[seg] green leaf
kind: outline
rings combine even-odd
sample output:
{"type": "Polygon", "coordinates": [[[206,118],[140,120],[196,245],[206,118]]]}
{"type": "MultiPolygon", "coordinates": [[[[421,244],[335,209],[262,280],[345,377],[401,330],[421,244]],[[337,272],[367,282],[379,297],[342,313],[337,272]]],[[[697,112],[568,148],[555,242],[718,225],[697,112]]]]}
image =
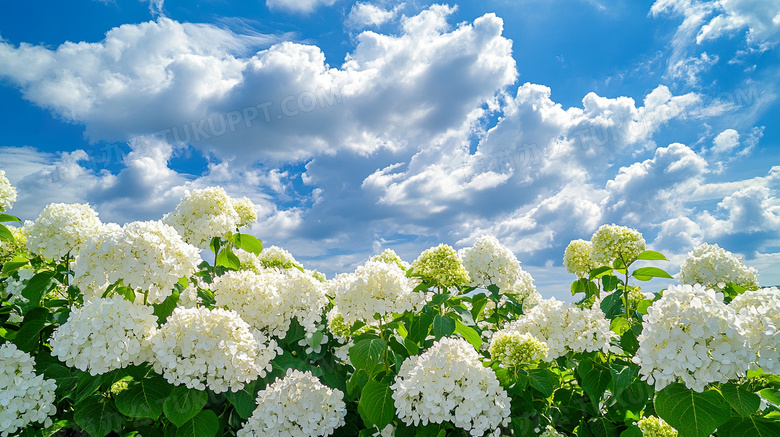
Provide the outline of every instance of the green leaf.
{"type": "Polygon", "coordinates": [[[639,342],[636,335],[631,329],[622,334],[620,341],[621,348],[626,352],[632,355],[635,354],[639,347],[639,342]]]}
{"type": "Polygon", "coordinates": [[[587,425],[587,430],[588,432],[584,435],[589,435],[595,437],[618,437],[617,429],[615,425],[605,417],[595,417],[588,420],[587,425]]]}
{"type": "Polygon", "coordinates": [[[59,396],[62,396],[72,391],[76,387],[78,376],[73,374],[70,368],[64,366],[56,363],[49,363],[43,372],[46,379],[54,379],[57,385],[55,393],[59,396]]]}
{"type": "Polygon", "coordinates": [[[174,290],[171,295],[170,295],[160,303],[152,305],[153,309],[153,314],[158,318],[158,323],[162,324],[166,322],[167,318],[172,314],[178,303],[180,299],[180,295],[178,291],[174,290]]]}
{"type": "Polygon", "coordinates": [[[115,399],[116,405],[120,412],[130,417],[137,418],[150,418],[156,420],[162,413],[163,409],[163,405],[171,391],[171,385],[159,378],[145,379],[131,385],[125,390],[116,395],[115,399]]]}
{"type": "Polygon", "coordinates": [[[780,421],[751,416],[746,418],[733,418],[718,428],[718,437],[775,437],[780,435],[780,421]]]}
{"type": "Polygon", "coordinates": [[[473,345],[476,350],[479,351],[482,344],[482,340],[478,332],[474,329],[458,321],[455,322],[456,326],[455,331],[462,335],[463,338],[473,345]]]}
{"type": "Polygon", "coordinates": [[[530,369],[528,372],[530,386],[542,393],[546,397],[552,396],[554,390],[559,382],[558,375],[547,369],[530,369]]]}
{"type": "Polygon", "coordinates": [[[637,307],[637,311],[641,314],[646,315],[648,314],[648,308],[653,304],[653,300],[651,299],[645,299],[641,301],[640,301],[637,307]]]}
{"type": "Polygon", "coordinates": [[[592,280],[612,271],[612,267],[608,266],[601,266],[591,270],[589,273],[589,279],[592,280]]]}
{"type": "Polygon", "coordinates": [[[225,267],[231,269],[236,270],[240,270],[240,261],[238,257],[232,251],[229,247],[225,247],[217,256],[216,261],[216,265],[225,267]]]}
{"type": "MultiPolygon", "coordinates": [[[[163,410],[165,417],[178,427],[182,426],[185,422],[193,418],[205,406],[208,399],[208,394],[204,391],[190,389],[183,385],[174,388],[164,402],[163,406],[163,410]]],[[[233,402],[230,395],[234,395],[243,391],[236,392],[228,391],[226,395],[242,418],[247,419],[251,414],[255,407],[254,398],[252,398],[252,408],[246,416],[241,412],[245,412],[245,408],[237,406],[237,402],[233,402]]]]}
{"type": "Polygon", "coordinates": [[[686,388],[683,384],[673,383],[657,393],[655,400],[655,409],[659,416],[680,432],[680,437],[707,437],[717,428],[729,419],[731,408],[721,394],[714,390],[708,390],[701,393],[686,388]]]}
{"type": "Polygon", "coordinates": [[[110,399],[99,396],[92,396],[75,406],[74,419],[77,424],[92,437],[103,437],[113,431],[118,432],[122,429],[123,418],[110,399]]]}
{"type": "Polygon", "coordinates": [[[253,235],[239,233],[234,235],[234,241],[237,247],[254,254],[260,254],[263,248],[262,242],[253,235]]]}
{"type": "Polygon", "coordinates": [[[721,393],[729,404],[740,416],[745,417],[752,415],[757,411],[760,406],[761,400],[759,396],[751,392],[741,388],[735,384],[729,383],[730,384],[725,384],[720,387],[721,393]]]}
{"type": "Polygon", "coordinates": [[[25,315],[21,327],[17,333],[14,342],[20,350],[27,352],[32,352],[38,348],[40,341],[40,332],[46,327],[49,310],[42,307],[37,307],[30,309],[25,315]]]}
{"type": "Polygon", "coordinates": [[[210,410],[202,410],[195,416],[176,429],[175,437],[215,437],[219,429],[219,420],[214,412],[210,410]]]}
{"type": "Polygon", "coordinates": [[[766,388],[758,392],[760,396],[776,405],[780,405],[780,389],[774,388],[766,388]]]}
{"type": "Polygon", "coordinates": [[[620,437],[643,437],[643,434],[644,435],[639,427],[635,425],[629,425],[628,428],[623,431],[620,435],[620,437]]]}
{"type": "Polygon", "coordinates": [[[16,240],[15,239],[13,235],[9,229],[4,225],[0,224],[0,241],[6,241],[13,242],[16,240]]]}
{"type": "Polygon", "coordinates": [[[472,308],[471,312],[474,320],[479,320],[479,317],[486,305],[488,300],[486,295],[484,293],[480,293],[473,297],[472,304],[472,308]]]}
{"type": "Polygon", "coordinates": [[[606,318],[610,319],[616,316],[621,313],[623,307],[622,302],[622,290],[617,290],[605,297],[602,301],[600,305],[601,310],[604,312],[606,318]]]}
{"type": "Polygon", "coordinates": [[[647,281],[655,277],[661,278],[674,279],[673,277],[663,270],[659,268],[655,267],[642,267],[634,271],[631,275],[634,278],[641,281],[647,281]]]}
{"type": "Polygon", "coordinates": [[[2,271],[0,272],[0,276],[6,277],[11,275],[14,272],[20,268],[29,264],[29,260],[25,260],[23,261],[11,261],[4,263],[2,267],[2,271]]]}
{"type": "Polygon", "coordinates": [[[594,405],[598,405],[605,391],[612,380],[612,375],[608,367],[594,363],[592,360],[586,359],[581,362],[577,367],[577,372],[582,379],[581,385],[590,398],[594,405]]]}
{"type": "Polygon", "coordinates": [[[392,422],[395,412],[394,402],[389,384],[376,381],[369,381],[362,390],[361,396],[358,407],[360,414],[367,426],[376,425],[380,430],[392,422]]]}
{"type": "Polygon", "coordinates": [[[511,426],[514,436],[535,436],[538,434],[534,430],[535,426],[533,422],[528,418],[513,417],[512,419],[511,426]]]}
{"type": "Polygon", "coordinates": [[[213,237],[210,242],[209,247],[210,248],[212,252],[217,253],[222,244],[221,237],[213,237]]]}
{"type": "Polygon", "coordinates": [[[428,335],[433,319],[431,315],[423,313],[413,319],[410,325],[408,338],[419,344],[423,343],[428,335]]]}
{"type": "Polygon", "coordinates": [[[661,260],[668,261],[668,259],[662,254],[658,252],[650,250],[645,250],[638,255],[636,259],[639,260],[661,260]]]}
{"type": "Polygon", "coordinates": [[[616,289],[620,281],[616,276],[612,275],[604,275],[601,279],[604,291],[612,291],[616,289]]]}
{"type": "Polygon", "coordinates": [[[355,369],[364,369],[370,376],[374,374],[374,369],[378,364],[383,362],[383,357],[388,344],[383,340],[378,338],[362,339],[348,350],[351,363],[355,369]]]}
{"type": "Polygon", "coordinates": [[[448,317],[440,315],[436,315],[433,319],[433,333],[435,338],[438,339],[448,336],[454,333],[456,328],[456,324],[454,320],[448,317]]]}
{"type": "Polygon", "coordinates": [[[93,376],[88,373],[79,371],[79,374],[76,387],[70,395],[69,395],[73,401],[74,405],[77,405],[97,391],[105,379],[105,375],[97,375],[93,376]]]}
{"type": "Polygon", "coordinates": [[[10,221],[21,223],[23,222],[17,217],[9,214],[4,213],[0,213],[0,223],[5,222],[12,222],[10,221]]]}
{"type": "Polygon", "coordinates": [[[27,286],[22,291],[22,296],[26,298],[35,305],[39,304],[43,296],[49,289],[54,277],[55,273],[54,271],[47,270],[35,274],[28,282],[27,286]]]}

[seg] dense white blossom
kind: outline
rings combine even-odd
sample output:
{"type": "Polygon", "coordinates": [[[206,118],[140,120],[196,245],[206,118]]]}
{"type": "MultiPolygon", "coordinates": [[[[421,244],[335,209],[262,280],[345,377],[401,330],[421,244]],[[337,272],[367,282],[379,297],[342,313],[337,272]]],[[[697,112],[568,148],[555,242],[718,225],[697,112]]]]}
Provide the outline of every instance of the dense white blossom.
{"type": "Polygon", "coordinates": [[[125,285],[134,289],[142,295],[146,292],[147,302],[152,304],[161,302],[170,295],[179,278],[187,276],[196,271],[201,259],[197,248],[184,242],[175,229],[158,221],[131,222],[112,232],[92,237],[84,245],[84,249],[80,252],[75,266],[74,283],[79,286],[87,300],[100,296],[107,286],[121,279],[125,285]]]}
{"type": "Polygon", "coordinates": [[[592,248],[592,242],[579,239],[571,241],[566,248],[564,253],[563,264],[567,271],[576,275],[580,278],[585,278],[589,276],[590,271],[598,266],[591,256],[592,248]]]}
{"type": "Polygon", "coordinates": [[[408,270],[411,266],[411,264],[407,262],[402,260],[392,249],[386,249],[379,254],[372,256],[368,261],[379,261],[387,263],[392,263],[397,265],[404,271],[408,270]]]}
{"type": "Polygon", "coordinates": [[[374,320],[375,313],[381,316],[388,314],[404,312],[414,310],[425,301],[426,297],[424,293],[414,292],[414,284],[397,265],[378,261],[370,261],[358,267],[354,273],[338,275],[330,281],[330,289],[345,323],[349,326],[358,320],[367,321],[374,320]]]}
{"type": "Polygon", "coordinates": [[[202,249],[208,249],[212,237],[222,237],[240,227],[245,226],[257,220],[257,215],[254,205],[248,198],[236,199],[229,197],[222,187],[208,187],[187,192],[174,211],[163,216],[163,222],[174,227],[183,237],[186,242],[202,249]]]}
{"type": "Polygon", "coordinates": [[[543,300],[518,319],[505,325],[504,330],[530,334],[547,345],[549,349],[544,361],[551,361],[566,354],[570,350],[576,352],[590,352],[598,350],[605,352],[609,350],[610,340],[616,335],[610,331],[610,323],[599,308],[579,308],[571,304],[562,302],[553,298],[548,300],[543,300]]]}
{"type": "Polygon", "coordinates": [[[641,233],[634,229],[621,226],[604,224],[594,234],[591,239],[592,248],[591,257],[595,262],[601,265],[609,265],[616,259],[620,258],[625,262],[633,261],[639,254],[645,250],[645,241],[641,233]]]}
{"type": "Polygon", "coordinates": [[[40,423],[44,428],[51,425],[52,421],[49,416],[56,414],[55,399],[56,382],[52,379],[44,379],[43,375],[37,375],[34,368],[35,360],[30,354],[20,350],[13,343],[5,343],[0,346],[0,436],[5,437],[16,434],[20,430],[33,423],[40,423]]]}
{"type": "Polygon", "coordinates": [[[266,269],[290,269],[302,266],[295,259],[289,251],[277,246],[270,246],[264,248],[259,254],[255,254],[242,250],[237,250],[236,253],[240,261],[242,269],[251,270],[259,273],[266,269]]]}
{"type": "Polygon", "coordinates": [[[113,370],[146,362],[152,357],[149,340],[157,328],[157,319],[151,307],[135,304],[121,296],[114,296],[87,301],[82,307],[73,307],[66,322],[55,330],[50,340],[52,354],[71,367],[86,371],[93,375],[103,374],[113,370]]]}
{"type": "Polygon", "coordinates": [[[409,357],[403,362],[392,386],[394,403],[397,415],[406,425],[450,422],[457,427],[467,431],[473,436],[481,436],[488,432],[495,432],[499,426],[508,424],[510,413],[510,402],[506,392],[501,386],[493,370],[482,365],[480,356],[470,344],[463,339],[444,337],[421,355],[409,357]]]}
{"type": "Polygon", "coordinates": [[[458,252],[465,268],[468,272],[470,279],[470,285],[474,287],[486,288],[490,285],[496,285],[502,293],[513,287],[516,281],[523,279],[520,274],[522,270],[519,261],[513,252],[499,242],[495,236],[483,235],[477,239],[473,246],[469,248],[462,249],[458,252]]]}
{"type": "Polygon", "coordinates": [[[284,337],[294,317],[309,334],[317,330],[316,326],[322,319],[322,311],[328,302],[325,292],[325,285],[310,275],[295,269],[280,270],[276,269],[265,269],[258,273],[250,270],[231,271],[215,279],[211,286],[214,292],[216,304],[235,311],[247,322],[255,328],[264,330],[275,336],[284,337]]]}
{"type": "Polygon", "coordinates": [[[257,407],[242,429],[237,432],[238,437],[269,436],[310,437],[331,435],[335,429],[345,424],[346,405],[343,399],[343,392],[323,385],[310,371],[302,372],[298,370],[288,369],[285,378],[279,379],[259,392],[257,398],[257,407]]]}
{"type": "Polygon", "coordinates": [[[236,312],[222,309],[211,310],[202,308],[177,308],[151,339],[154,370],[163,375],[169,383],[202,390],[208,388],[217,393],[240,390],[245,384],[263,376],[272,369],[270,362],[278,354],[282,353],[275,341],[268,338],[258,330],[253,330],[236,312]]]}
{"type": "Polygon", "coordinates": [[[684,284],[700,284],[706,287],[719,289],[724,287],[726,283],[732,283],[748,289],[756,289],[758,285],[755,269],[745,265],[739,257],[715,244],[713,245],[703,243],[691,252],[681,266],[677,279],[684,284]]]}
{"type": "Polygon", "coordinates": [[[530,364],[541,360],[545,358],[549,351],[549,347],[543,342],[539,340],[532,335],[527,333],[520,333],[511,329],[502,329],[491,336],[489,351],[492,360],[499,362],[502,366],[507,367],[515,366],[523,364],[530,364]]]}
{"type": "Polygon", "coordinates": [[[101,234],[105,230],[98,217],[98,213],[87,204],[74,204],[52,203],[46,206],[34,222],[25,226],[25,232],[27,236],[27,247],[30,252],[41,255],[47,258],[58,260],[69,254],[74,257],[82,248],[84,244],[90,237],[101,234]]]}
{"type": "Polygon", "coordinates": [[[774,374],[780,374],[780,352],[777,347],[780,342],[780,290],[775,287],[746,291],[733,299],[729,306],[736,312],[747,338],[747,347],[758,354],[757,365],[767,373],[774,374]]]}
{"type": "Polygon", "coordinates": [[[411,268],[413,275],[421,278],[436,286],[446,288],[466,285],[470,283],[469,275],[465,268],[461,259],[457,252],[449,245],[442,244],[427,249],[420,254],[416,260],[412,263],[411,268]]]}
{"type": "Polygon", "coordinates": [[[5,171],[0,170],[0,211],[5,211],[10,209],[17,200],[17,192],[14,186],[10,182],[5,175],[5,171]]]}
{"type": "Polygon", "coordinates": [[[755,354],[745,347],[745,339],[742,333],[734,310],[723,304],[723,294],[697,284],[693,286],[689,285],[671,286],[664,292],[663,297],[649,306],[642,332],[638,338],[640,347],[632,361],[640,366],[641,377],[658,391],[679,379],[689,388],[702,392],[708,383],[727,381],[745,375],[755,354]]]}

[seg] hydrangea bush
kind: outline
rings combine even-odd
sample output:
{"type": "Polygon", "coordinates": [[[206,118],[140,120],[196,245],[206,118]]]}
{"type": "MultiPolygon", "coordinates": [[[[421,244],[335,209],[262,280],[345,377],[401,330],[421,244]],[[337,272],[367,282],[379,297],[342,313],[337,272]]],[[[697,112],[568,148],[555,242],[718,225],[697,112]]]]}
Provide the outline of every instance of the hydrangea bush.
{"type": "MultiPolygon", "coordinates": [[[[330,278],[306,268],[282,247],[268,246],[241,229],[257,219],[250,200],[230,198],[219,186],[188,192],[177,208],[161,220],[120,225],[100,222],[89,205],[52,204],[23,228],[19,219],[2,211],[0,229],[0,436],[269,436],[515,436],[681,437],[780,436],[780,289],[760,287],[753,271],[734,255],[712,244],[696,248],[682,266],[677,285],[657,286],[654,277],[673,281],[665,255],[648,249],[640,232],[618,225],[602,225],[590,239],[573,240],[561,258],[571,274],[572,304],[541,297],[513,252],[490,235],[459,251],[444,244],[425,250],[410,264],[388,248],[349,271],[330,278]]],[[[11,207],[17,193],[0,171],[0,211],[11,207]]]]}

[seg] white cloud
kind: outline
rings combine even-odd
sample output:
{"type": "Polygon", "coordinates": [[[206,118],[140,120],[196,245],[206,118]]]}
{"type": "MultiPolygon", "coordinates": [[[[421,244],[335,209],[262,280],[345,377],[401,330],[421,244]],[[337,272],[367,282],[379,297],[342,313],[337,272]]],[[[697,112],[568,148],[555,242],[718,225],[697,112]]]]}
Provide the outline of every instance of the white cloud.
{"type": "Polygon", "coordinates": [[[391,20],[396,17],[400,10],[404,8],[405,3],[398,4],[393,9],[385,9],[373,4],[361,2],[357,2],[352,7],[347,17],[346,22],[347,26],[355,29],[359,29],[369,27],[377,27],[391,20]]]}
{"type": "Polygon", "coordinates": [[[726,129],[716,136],[713,141],[712,151],[717,154],[722,154],[729,153],[739,146],[739,133],[734,129],[726,129]]]}
{"type": "Polygon", "coordinates": [[[286,12],[299,13],[307,14],[312,12],[320,6],[330,6],[334,4],[336,0],[266,0],[266,4],[270,10],[282,10],[286,12]]]}

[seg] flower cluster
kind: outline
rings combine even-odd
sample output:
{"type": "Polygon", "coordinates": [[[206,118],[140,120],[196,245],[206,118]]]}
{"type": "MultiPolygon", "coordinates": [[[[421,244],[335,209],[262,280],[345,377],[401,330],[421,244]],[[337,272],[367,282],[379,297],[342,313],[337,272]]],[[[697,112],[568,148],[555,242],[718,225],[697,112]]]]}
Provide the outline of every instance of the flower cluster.
{"type": "Polygon", "coordinates": [[[47,258],[58,260],[69,254],[74,255],[81,250],[85,242],[92,236],[101,234],[104,230],[97,213],[87,204],[73,204],[54,203],[47,205],[35,221],[24,228],[27,236],[27,247],[30,252],[41,255],[47,258]]]}
{"type": "Polygon", "coordinates": [[[176,308],[173,313],[151,338],[151,347],[154,354],[153,364],[155,371],[162,374],[169,383],[202,390],[208,388],[217,393],[240,390],[245,384],[263,376],[272,369],[271,360],[278,354],[282,353],[274,340],[270,340],[260,332],[252,329],[236,312],[222,309],[211,310],[202,308],[176,308]]]}
{"type": "Polygon", "coordinates": [[[592,248],[592,242],[579,239],[571,241],[566,248],[564,253],[563,264],[567,271],[576,275],[580,278],[585,278],[589,276],[590,271],[597,267],[596,263],[591,256],[592,248]]]}
{"type": "Polygon", "coordinates": [[[529,364],[537,362],[546,357],[549,352],[549,348],[545,343],[540,341],[530,334],[526,333],[522,333],[512,330],[500,330],[492,336],[492,340],[489,347],[489,352],[492,360],[499,362],[502,366],[509,367],[525,364],[529,364]]]}
{"type": "Polygon", "coordinates": [[[256,221],[257,215],[254,204],[247,198],[238,199],[230,198],[222,187],[209,187],[207,188],[188,191],[172,213],[166,214],[163,218],[163,222],[174,227],[183,237],[186,242],[202,249],[208,249],[212,237],[222,237],[238,228],[256,221]]]}
{"type": "Polygon", "coordinates": [[[121,279],[125,285],[146,294],[147,303],[159,303],[171,294],[174,286],[180,278],[189,275],[196,270],[201,261],[198,248],[184,242],[175,229],[158,221],[126,223],[122,228],[109,233],[92,237],[85,243],[76,263],[73,283],[79,286],[87,299],[99,297],[107,286],[121,279]]]}
{"type": "Polygon", "coordinates": [[[466,430],[473,436],[481,436],[488,432],[508,423],[510,412],[510,403],[506,391],[501,387],[493,370],[482,365],[479,355],[469,343],[462,339],[452,338],[443,338],[421,355],[409,357],[403,362],[392,386],[394,403],[398,417],[408,425],[450,422],[457,427],[466,430]]]}
{"type": "Polygon", "coordinates": [[[157,328],[157,319],[151,307],[134,304],[120,295],[88,301],[81,307],[72,308],[66,323],[59,326],[54,332],[50,340],[52,354],[71,367],[75,367],[92,375],[103,374],[113,370],[147,362],[151,357],[151,351],[149,347],[149,339],[157,328]]]}
{"type": "Polygon", "coordinates": [[[5,291],[9,298],[9,303],[26,303],[28,300],[21,294],[27,284],[27,281],[34,276],[34,271],[29,268],[23,268],[16,271],[17,280],[12,276],[6,279],[5,284],[6,286],[5,291]]]}
{"type": "Polygon", "coordinates": [[[0,344],[0,436],[5,437],[16,434],[18,430],[22,429],[33,423],[42,423],[44,427],[49,427],[53,421],[48,417],[56,413],[55,398],[56,382],[52,379],[44,379],[44,375],[37,375],[34,370],[35,360],[30,354],[20,350],[12,343],[0,344]]]}
{"type": "Polygon", "coordinates": [[[370,261],[356,269],[355,273],[338,275],[330,281],[330,289],[345,323],[350,326],[357,321],[373,321],[375,315],[383,316],[387,314],[400,313],[413,310],[426,300],[426,294],[414,292],[414,284],[397,265],[376,261],[370,261]]]}
{"type": "Polygon", "coordinates": [[[678,280],[684,284],[700,284],[708,288],[724,288],[726,283],[734,283],[739,286],[749,289],[758,289],[756,270],[745,265],[740,258],[716,244],[712,245],[703,243],[691,252],[681,266],[678,280]]]}
{"type": "Polygon", "coordinates": [[[729,305],[737,314],[746,336],[748,348],[758,354],[757,365],[767,373],[774,374],[780,373],[780,352],[777,347],[780,342],[780,290],[775,287],[752,290],[748,290],[734,298],[729,305]]]}
{"type": "Polygon", "coordinates": [[[657,392],[679,378],[689,388],[701,392],[708,383],[725,381],[746,375],[749,362],[753,361],[754,354],[745,347],[745,338],[741,332],[734,310],[723,304],[723,295],[697,284],[693,285],[671,286],[665,291],[663,297],[651,305],[645,318],[643,330],[638,339],[640,346],[632,362],[639,365],[642,379],[655,386],[657,392]]]}
{"type": "Polygon", "coordinates": [[[449,245],[441,244],[438,246],[429,248],[422,252],[418,258],[412,263],[411,268],[414,276],[419,277],[429,282],[433,285],[445,288],[455,287],[459,286],[466,285],[470,282],[470,278],[457,252],[449,245]]]}
{"type": "Polygon", "coordinates": [[[345,424],[345,418],[347,411],[342,392],[324,385],[308,371],[302,372],[298,370],[288,369],[285,378],[277,380],[258,393],[257,400],[257,407],[242,429],[237,432],[238,437],[266,436],[271,435],[298,437],[330,436],[336,429],[345,424]]]}
{"type": "Polygon", "coordinates": [[[643,437],[677,437],[678,433],[674,428],[662,419],[655,416],[647,416],[649,417],[644,417],[637,422],[637,426],[641,429],[643,437]]]}
{"type": "Polygon", "coordinates": [[[627,263],[634,260],[639,254],[645,250],[645,241],[641,233],[634,229],[616,225],[602,225],[593,235],[591,239],[592,248],[591,257],[598,265],[609,265],[616,259],[620,258],[627,263]]]}
{"type": "Polygon", "coordinates": [[[259,273],[266,269],[289,269],[301,267],[290,252],[277,246],[265,247],[258,255],[242,250],[235,251],[241,263],[242,269],[252,270],[259,273]]]}
{"type": "Polygon", "coordinates": [[[5,176],[5,171],[0,170],[0,211],[10,210],[17,198],[17,192],[15,188],[5,176]]]}
{"type": "Polygon", "coordinates": [[[391,249],[386,249],[379,254],[372,256],[368,261],[378,261],[395,264],[403,270],[406,271],[412,266],[408,262],[404,261],[391,249]]]}
{"type": "Polygon", "coordinates": [[[264,330],[275,336],[284,337],[294,316],[307,332],[315,332],[317,323],[321,322],[321,313],[328,301],[325,292],[325,285],[310,275],[295,269],[282,270],[266,269],[259,272],[248,270],[232,271],[215,279],[211,286],[214,292],[216,305],[236,311],[247,322],[255,328],[264,330]]]}
{"type": "Polygon", "coordinates": [[[566,354],[569,349],[576,352],[608,351],[610,342],[614,335],[610,330],[610,323],[599,308],[579,308],[573,305],[552,299],[543,300],[518,319],[507,324],[503,329],[508,332],[515,331],[522,334],[529,334],[546,344],[549,349],[544,360],[548,362],[566,354]]]}

